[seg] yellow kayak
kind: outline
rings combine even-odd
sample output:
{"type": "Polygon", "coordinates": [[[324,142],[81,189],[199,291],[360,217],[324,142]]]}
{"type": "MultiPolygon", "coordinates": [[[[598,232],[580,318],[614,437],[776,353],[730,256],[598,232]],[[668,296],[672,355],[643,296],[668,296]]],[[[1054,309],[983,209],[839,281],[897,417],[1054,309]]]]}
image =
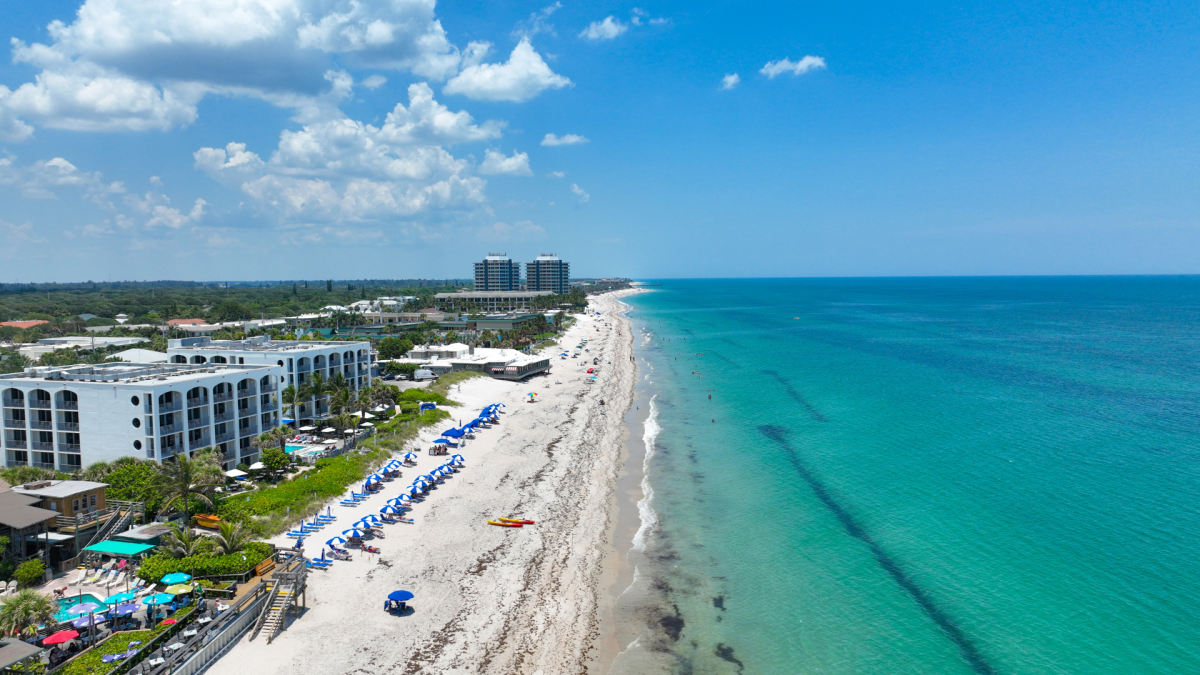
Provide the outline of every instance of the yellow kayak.
{"type": "Polygon", "coordinates": [[[504,527],[522,527],[523,525],[519,523],[500,522],[493,520],[486,521],[491,525],[499,526],[504,527]]]}

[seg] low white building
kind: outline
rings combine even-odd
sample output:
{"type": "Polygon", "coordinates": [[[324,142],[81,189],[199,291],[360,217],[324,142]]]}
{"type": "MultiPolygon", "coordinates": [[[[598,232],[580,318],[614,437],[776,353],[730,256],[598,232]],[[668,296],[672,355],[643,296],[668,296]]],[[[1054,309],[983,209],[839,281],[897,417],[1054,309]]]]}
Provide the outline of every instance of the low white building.
{"type": "Polygon", "coordinates": [[[3,418],[5,462],[8,467],[29,465],[72,472],[97,461],[112,461],[129,455],[156,461],[208,447],[219,448],[225,467],[257,461],[257,451],[250,442],[253,437],[280,424],[278,392],[286,373],[279,365],[191,365],[109,363],[94,365],[28,368],[24,373],[0,375],[0,408],[3,418]]]}
{"type": "MultiPolygon", "coordinates": [[[[282,367],[285,374],[284,386],[302,387],[318,372],[327,383],[339,373],[353,391],[368,387],[371,381],[370,367],[372,354],[369,341],[323,341],[271,340],[266,335],[237,341],[205,338],[188,338],[168,341],[168,356],[171,363],[198,365],[209,364],[269,365],[282,367]]],[[[329,414],[327,394],[319,399],[313,398],[297,404],[297,419],[318,419],[329,414]]]]}

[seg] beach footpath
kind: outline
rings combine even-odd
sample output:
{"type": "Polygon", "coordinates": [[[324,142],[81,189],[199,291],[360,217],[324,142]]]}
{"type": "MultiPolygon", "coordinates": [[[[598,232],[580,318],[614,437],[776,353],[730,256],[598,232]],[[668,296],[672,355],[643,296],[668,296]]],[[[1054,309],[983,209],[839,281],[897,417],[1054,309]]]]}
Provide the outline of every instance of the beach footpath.
{"type": "MultiPolygon", "coordinates": [[[[620,315],[620,297],[637,291],[621,291],[592,297],[590,315],[579,318],[552,349],[552,373],[517,383],[478,377],[453,386],[447,396],[463,405],[447,409],[456,421],[471,421],[485,406],[501,403],[500,423],[479,431],[456,452],[465,457],[465,467],[431,491],[409,514],[415,523],[384,525],[385,538],[370,542],[381,550],[377,556],[353,550],[353,558],[309,573],[307,608],[272,641],[242,639],[207,672],[217,675],[292,673],[583,673],[598,636],[601,583],[619,465],[627,436],[623,415],[631,404],[636,376],[629,322],[620,315]],[[398,588],[413,592],[410,611],[397,616],[384,611],[385,597],[398,588]],[[517,529],[488,525],[495,518],[529,519],[536,522],[517,529]],[[588,339],[578,358],[560,358],[588,339]]],[[[414,443],[418,465],[357,506],[330,505],[336,524],[305,543],[305,554],[320,557],[322,542],[382,507],[415,477],[438,467],[446,458],[426,454],[439,430],[430,429],[414,443]]],[[[292,546],[285,537],[274,544],[292,546]]]]}

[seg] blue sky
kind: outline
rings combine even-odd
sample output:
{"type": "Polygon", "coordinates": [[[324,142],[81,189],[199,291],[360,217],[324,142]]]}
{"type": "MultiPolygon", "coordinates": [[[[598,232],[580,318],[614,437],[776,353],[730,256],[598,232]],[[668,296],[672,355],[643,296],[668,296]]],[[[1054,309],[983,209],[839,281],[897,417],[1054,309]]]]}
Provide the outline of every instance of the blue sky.
{"type": "Polygon", "coordinates": [[[968,4],[628,3],[294,0],[74,0],[0,3],[0,25],[9,33],[11,58],[0,64],[0,280],[468,277],[471,262],[494,250],[525,260],[551,251],[572,262],[574,276],[667,277],[881,275],[1200,273],[1200,233],[1196,183],[1200,15],[1186,3],[968,4]]]}

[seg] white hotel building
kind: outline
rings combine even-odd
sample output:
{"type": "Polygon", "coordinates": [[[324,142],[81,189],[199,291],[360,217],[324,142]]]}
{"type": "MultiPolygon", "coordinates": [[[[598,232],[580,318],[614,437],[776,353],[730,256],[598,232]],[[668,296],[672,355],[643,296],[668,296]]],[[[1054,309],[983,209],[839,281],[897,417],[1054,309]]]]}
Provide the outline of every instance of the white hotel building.
{"type": "Polygon", "coordinates": [[[112,461],[129,455],[157,461],[210,446],[220,449],[225,468],[257,461],[257,450],[251,447],[251,438],[280,424],[278,391],[286,375],[282,366],[219,364],[190,365],[109,363],[97,365],[28,368],[24,373],[0,375],[0,405],[6,466],[28,465],[72,472],[97,461],[112,461]]]}
{"type": "MultiPolygon", "coordinates": [[[[206,337],[172,340],[168,341],[168,362],[194,365],[213,364],[260,365],[276,366],[283,369],[285,376],[284,387],[291,385],[300,388],[315,374],[320,373],[327,382],[339,373],[345,378],[351,389],[356,391],[370,385],[372,352],[369,341],[319,341],[271,340],[266,335],[239,341],[215,341],[206,337]]],[[[312,400],[297,405],[298,419],[317,419],[329,414],[327,396],[319,400],[312,400]]]]}

